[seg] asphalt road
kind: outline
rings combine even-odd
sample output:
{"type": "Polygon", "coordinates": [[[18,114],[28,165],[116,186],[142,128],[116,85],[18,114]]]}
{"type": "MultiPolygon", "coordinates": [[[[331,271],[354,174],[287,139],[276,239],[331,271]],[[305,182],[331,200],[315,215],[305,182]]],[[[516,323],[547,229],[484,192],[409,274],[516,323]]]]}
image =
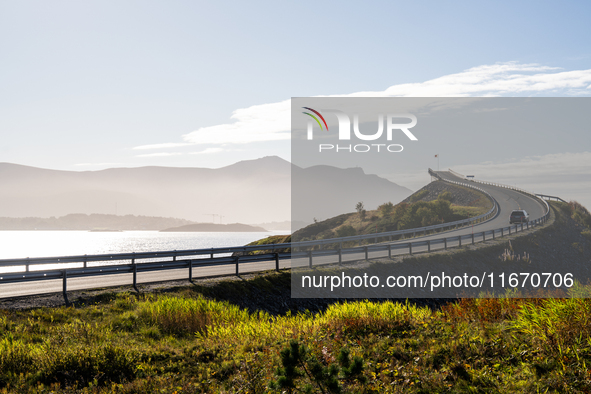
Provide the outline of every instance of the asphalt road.
{"type": "MultiPolygon", "coordinates": [[[[453,237],[497,229],[509,226],[509,213],[515,209],[524,209],[530,214],[530,220],[542,217],[545,213],[545,207],[537,200],[529,196],[510,189],[489,185],[475,184],[477,186],[491,194],[498,203],[500,208],[498,215],[490,220],[472,226],[400,241],[392,242],[392,255],[407,254],[409,249],[405,245],[410,241],[414,242],[440,239],[444,237],[453,237]]],[[[0,298],[5,298],[62,292],[63,284],[62,279],[0,284],[0,298]]],[[[133,282],[132,273],[126,273],[91,277],[68,278],[67,285],[67,291],[114,286],[129,285],[133,282]]],[[[139,272],[137,278],[138,284],[183,279],[188,279],[188,269],[173,269],[164,271],[146,272],[139,272]]],[[[235,274],[235,264],[225,266],[193,267],[193,278],[235,274]]],[[[275,269],[275,261],[246,263],[240,264],[240,272],[244,273],[275,269]]],[[[280,261],[280,268],[307,266],[309,262],[308,258],[285,260],[280,261]]],[[[338,255],[334,254],[327,256],[314,256],[313,264],[329,264],[338,262],[338,255]]],[[[361,252],[342,254],[342,262],[361,260],[365,259],[365,252],[361,252]]],[[[459,182],[467,182],[448,172],[442,171],[438,173],[442,178],[459,182]]],[[[388,256],[388,250],[369,252],[369,259],[388,256]]],[[[428,247],[425,245],[413,247],[413,252],[426,251],[428,247]]],[[[453,247],[458,245],[458,241],[449,241],[447,247],[453,247]]],[[[433,245],[431,250],[442,249],[444,244],[433,245]]],[[[474,241],[483,240],[479,238],[474,241]]]]}

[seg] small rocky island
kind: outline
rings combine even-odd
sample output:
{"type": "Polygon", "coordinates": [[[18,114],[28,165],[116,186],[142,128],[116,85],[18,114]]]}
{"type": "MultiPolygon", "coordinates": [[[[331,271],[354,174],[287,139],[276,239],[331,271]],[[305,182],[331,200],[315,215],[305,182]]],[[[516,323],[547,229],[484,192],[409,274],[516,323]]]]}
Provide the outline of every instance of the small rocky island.
{"type": "Polygon", "coordinates": [[[173,227],[162,230],[159,232],[267,232],[267,230],[261,227],[248,225],[239,223],[227,224],[201,223],[196,223],[177,227],[173,227]]]}

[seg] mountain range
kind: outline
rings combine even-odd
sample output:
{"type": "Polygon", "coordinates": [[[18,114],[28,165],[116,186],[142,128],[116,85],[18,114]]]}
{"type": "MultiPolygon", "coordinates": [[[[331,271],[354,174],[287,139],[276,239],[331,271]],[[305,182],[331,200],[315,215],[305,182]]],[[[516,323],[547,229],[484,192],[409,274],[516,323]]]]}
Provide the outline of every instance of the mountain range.
{"type": "Polygon", "coordinates": [[[294,193],[299,202],[310,203],[310,208],[301,219],[309,223],[315,218],[326,218],[353,211],[357,201],[363,201],[366,207],[371,208],[388,201],[395,203],[410,195],[411,191],[375,175],[365,174],[361,168],[343,169],[326,166],[315,166],[302,169],[274,155],[260,159],[243,161],[219,169],[164,167],[116,168],[95,171],[68,171],[44,169],[9,163],[0,163],[0,217],[41,217],[64,216],[72,213],[158,216],[195,221],[256,223],[291,220],[292,174],[295,181],[294,193]],[[304,190],[310,190],[314,195],[307,195],[304,190]]]}

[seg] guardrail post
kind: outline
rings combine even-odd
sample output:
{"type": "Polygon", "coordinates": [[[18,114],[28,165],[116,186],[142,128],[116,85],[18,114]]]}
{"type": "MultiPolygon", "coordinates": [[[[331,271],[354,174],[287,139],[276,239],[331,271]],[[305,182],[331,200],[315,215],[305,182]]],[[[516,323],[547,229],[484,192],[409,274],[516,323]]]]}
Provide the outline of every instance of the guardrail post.
{"type": "Polygon", "coordinates": [[[412,252],[412,242],[409,242],[408,245],[409,249],[409,253],[410,255],[414,254],[412,252]]]}
{"type": "Polygon", "coordinates": [[[486,240],[485,235],[485,231],[483,231],[482,234],[483,242],[486,240]]]}
{"type": "Polygon", "coordinates": [[[431,252],[431,244],[430,240],[427,240],[428,252],[431,252]]]}
{"type": "Polygon", "coordinates": [[[174,251],[173,258],[173,262],[176,261],[177,257],[177,253],[175,249],[174,251]]]}
{"type": "Polygon", "coordinates": [[[236,267],[235,268],[236,276],[239,276],[239,256],[235,256],[235,263],[236,267]]]}
{"type": "Polygon", "coordinates": [[[312,254],[313,250],[310,250],[308,254],[309,254],[309,268],[312,268],[313,264],[313,258],[312,254]]]}
{"type": "Polygon", "coordinates": [[[338,250],[339,261],[339,265],[342,264],[342,242],[338,250]]]}
{"type": "Polygon", "coordinates": [[[447,250],[447,238],[444,238],[444,249],[447,250]]]}
{"type": "Polygon", "coordinates": [[[471,236],[472,244],[474,244],[475,243],[474,238],[474,233],[472,233],[471,236]]]}
{"type": "Polygon", "coordinates": [[[493,241],[495,238],[495,231],[493,228],[492,235],[493,241]]]}
{"type": "Polygon", "coordinates": [[[279,271],[279,253],[275,253],[275,270],[278,271],[279,271]]]}
{"type": "Polygon", "coordinates": [[[458,237],[459,243],[459,247],[463,246],[462,245],[462,237],[460,234],[458,237]]]}
{"type": "Polygon", "coordinates": [[[70,306],[69,301],[67,295],[67,270],[63,270],[62,272],[63,280],[63,295],[66,306],[70,306]]]}
{"type": "Polygon", "coordinates": [[[29,257],[27,257],[26,270],[26,272],[29,272],[30,268],[29,267],[29,257]]]}
{"type": "Polygon", "coordinates": [[[509,235],[511,235],[511,226],[509,226],[508,231],[509,231],[509,235]]]}
{"type": "MultiPolygon", "coordinates": [[[[133,275],[133,288],[137,291],[138,291],[137,286],[137,266],[135,262],[135,256],[133,259],[132,257],[133,275]]],[[[134,253],[135,255],[135,252],[134,253]]]]}
{"type": "Polygon", "coordinates": [[[521,231],[523,231],[523,222],[521,222],[521,231]]]}
{"type": "MultiPolygon", "coordinates": [[[[193,268],[193,261],[191,258],[189,261],[189,282],[193,283],[193,272],[192,274],[193,268]]],[[[176,257],[175,255],[174,257],[176,257]]]]}
{"type": "Polygon", "coordinates": [[[211,252],[210,257],[212,260],[214,257],[214,255],[213,248],[211,248],[211,252]]]}
{"type": "Polygon", "coordinates": [[[86,268],[87,268],[87,254],[84,255],[83,267],[86,268]]]}
{"type": "Polygon", "coordinates": [[[368,246],[366,246],[364,247],[365,255],[365,260],[368,260],[368,246]]]}
{"type": "Polygon", "coordinates": [[[388,258],[392,259],[391,258],[392,256],[391,254],[391,250],[392,252],[391,247],[393,245],[389,244],[388,245],[388,258]]]}

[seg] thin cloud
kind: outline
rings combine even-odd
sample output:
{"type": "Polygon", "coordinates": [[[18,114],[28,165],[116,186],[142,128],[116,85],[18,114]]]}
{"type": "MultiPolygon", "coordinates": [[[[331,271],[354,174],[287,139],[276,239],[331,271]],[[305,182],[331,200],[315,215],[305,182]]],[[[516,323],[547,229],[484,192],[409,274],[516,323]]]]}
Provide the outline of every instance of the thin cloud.
{"type": "MultiPolygon", "coordinates": [[[[444,76],[423,82],[394,85],[382,91],[368,91],[327,97],[483,97],[510,96],[538,96],[546,94],[569,96],[589,95],[591,91],[591,70],[559,71],[559,68],[544,66],[537,64],[520,64],[516,62],[509,62],[475,67],[455,74],[444,76]]],[[[203,127],[182,136],[184,143],[170,143],[140,146],[133,149],[146,149],[169,148],[191,145],[218,144],[244,144],[256,142],[290,140],[290,99],[279,102],[259,105],[235,110],[230,118],[235,122],[207,127],[203,127]]]]}
{"type": "Polygon", "coordinates": [[[147,154],[136,155],[136,157],[160,157],[175,156],[182,155],[182,153],[176,152],[163,152],[159,153],[155,153],[147,154]]]}
{"type": "Polygon", "coordinates": [[[111,167],[120,166],[124,164],[122,163],[78,163],[74,165],[77,166],[86,166],[105,167],[111,167]]]}
{"type": "Polygon", "coordinates": [[[143,145],[132,148],[132,149],[137,150],[141,150],[160,149],[165,149],[181,147],[187,146],[193,144],[185,143],[163,143],[159,144],[143,145]]]}
{"type": "Polygon", "coordinates": [[[197,152],[192,152],[189,154],[206,154],[219,153],[227,150],[223,149],[224,148],[208,148],[204,150],[197,152]]]}

